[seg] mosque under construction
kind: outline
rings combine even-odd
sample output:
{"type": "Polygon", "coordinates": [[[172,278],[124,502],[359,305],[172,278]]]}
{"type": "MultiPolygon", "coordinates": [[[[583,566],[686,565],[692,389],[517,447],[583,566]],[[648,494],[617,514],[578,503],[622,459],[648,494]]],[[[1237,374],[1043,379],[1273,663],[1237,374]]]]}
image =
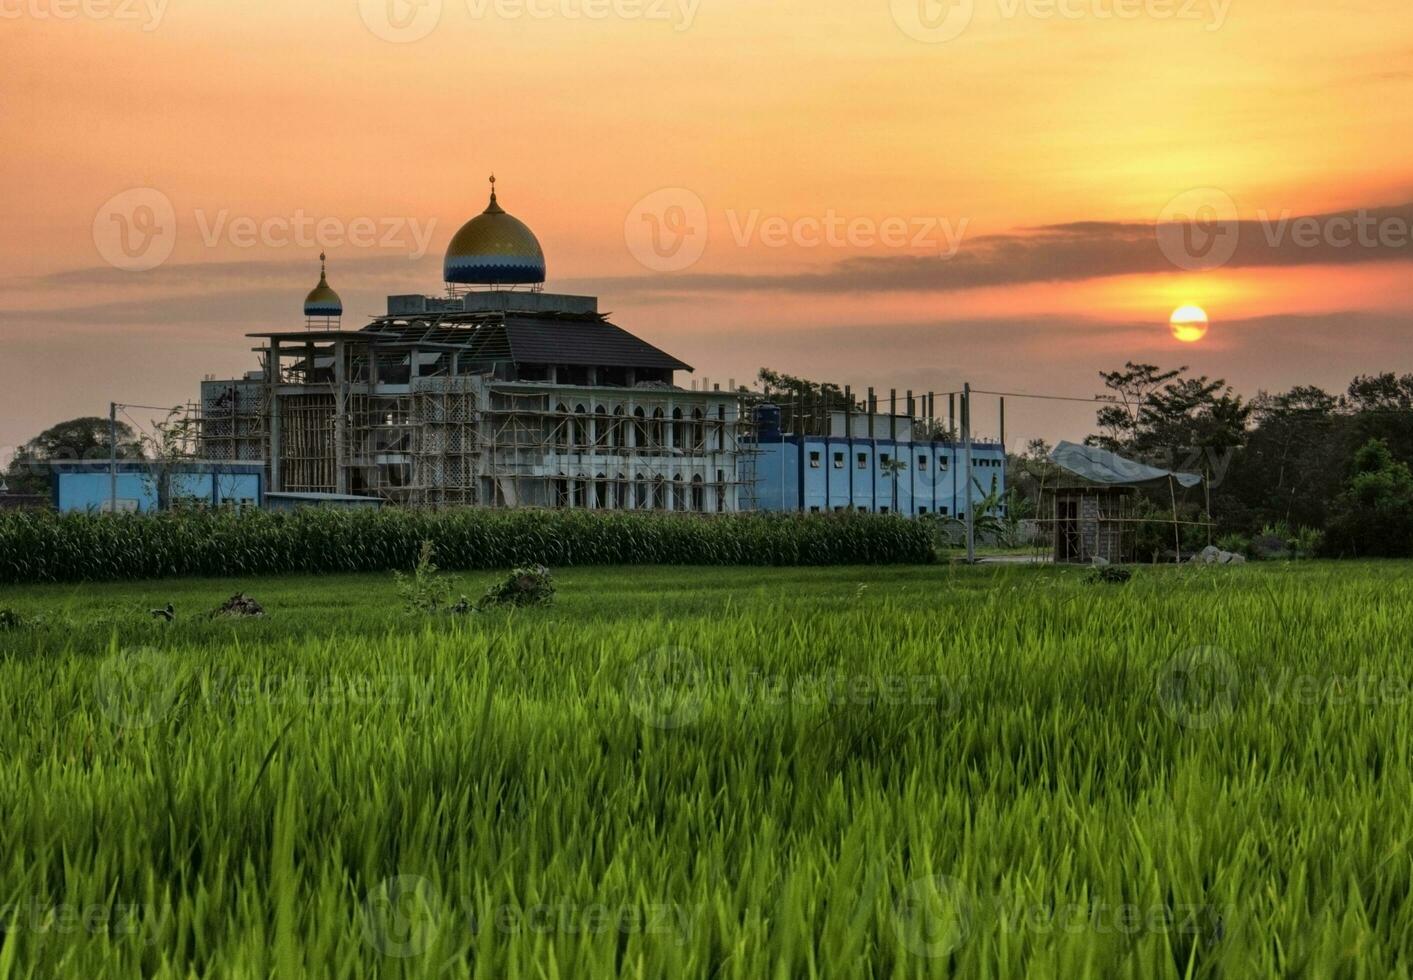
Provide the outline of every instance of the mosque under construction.
{"type": "Polygon", "coordinates": [[[213,461],[266,461],[267,494],[373,498],[410,506],[567,507],[722,512],[752,509],[751,413],[740,392],[678,387],[677,374],[693,368],[607,320],[593,297],[547,293],[544,252],[531,229],[500,207],[492,178],[489,206],[457,231],[445,254],[443,295],[391,295],[386,312],[358,330],[342,330],[343,305],[324,272],[305,301],[303,328],[253,334],[261,367],[242,378],[202,382],[198,453],[213,461]]]}
{"type": "MultiPolygon", "coordinates": [[[[253,333],[261,366],[241,378],[202,382],[193,454],[211,466],[255,468],[259,488],[236,498],[218,489],[201,495],[216,503],[235,499],[267,504],[529,507],[729,513],[753,509],[955,516],[1004,489],[1004,448],[1000,443],[972,442],[971,481],[949,408],[946,426],[938,419],[934,396],[891,393],[885,408],[869,389],[866,400],[827,385],[809,404],[741,389],[677,384],[689,365],[609,321],[593,297],[545,293],[546,262],[534,232],[499,206],[493,177],[489,205],[455,234],[445,254],[441,295],[390,295],[385,313],[358,329],[342,329],[343,305],[321,264],[320,280],[304,301],[302,328],[253,333]]],[[[62,507],[90,507],[103,492],[98,474],[74,474],[62,507]]],[[[139,488],[127,505],[140,510],[157,504],[139,488]]]]}

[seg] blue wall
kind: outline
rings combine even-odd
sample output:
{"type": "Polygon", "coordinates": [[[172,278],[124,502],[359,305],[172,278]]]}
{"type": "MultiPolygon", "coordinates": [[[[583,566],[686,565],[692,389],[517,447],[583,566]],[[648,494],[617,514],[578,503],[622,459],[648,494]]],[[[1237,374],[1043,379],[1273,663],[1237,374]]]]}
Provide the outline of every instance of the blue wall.
{"type": "MultiPolygon", "coordinates": [[[[259,464],[229,465],[194,463],[177,467],[171,478],[172,496],[215,506],[226,504],[260,504],[263,496],[263,470],[259,464]]],[[[87,466],[56,464],[53,481],[54,505],[59,511],[106,511],[111,495],[110,475],[107,465],[87,466]]],[[[158,505],[157,483],[150,470],[141,463],[119,462],[117,492],[120,510],[136,508],[139,512],[155,511],[158,505]]]]}
{"type": "MultiPolygon", "coordinates": [[[[756,447],[757,501],[761,509],[771,511],[835,512],[852,507],[861,512],[902,514],[906,516],[937,514],[956,516],[965,511],[963,448],[951,444],[881,440],[787,436],[762,440],[756,447]],[[884,470],[885,462],[899,458],[906,467],[895,478],[884,470]]],[[[1005,491],[1005,453],[998,443],[976,443],[973,448],[973,501],[983,500],[994,488],[1005,491]]]]}

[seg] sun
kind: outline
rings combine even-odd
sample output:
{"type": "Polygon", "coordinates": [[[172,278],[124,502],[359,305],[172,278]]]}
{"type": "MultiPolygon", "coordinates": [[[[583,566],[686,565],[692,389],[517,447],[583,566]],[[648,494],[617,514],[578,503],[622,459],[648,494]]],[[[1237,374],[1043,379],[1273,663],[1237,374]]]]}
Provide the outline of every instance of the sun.
{"type": "Polygon", "coordinates": [[[1170,319],[1170,326],[1173,337],[1182,343],[1195,343],[1202,340],[1207,335],[1210,323],[1207,313],[1200,307],[1193,305],[1185,305],[1174,311],[1170,319]]]}

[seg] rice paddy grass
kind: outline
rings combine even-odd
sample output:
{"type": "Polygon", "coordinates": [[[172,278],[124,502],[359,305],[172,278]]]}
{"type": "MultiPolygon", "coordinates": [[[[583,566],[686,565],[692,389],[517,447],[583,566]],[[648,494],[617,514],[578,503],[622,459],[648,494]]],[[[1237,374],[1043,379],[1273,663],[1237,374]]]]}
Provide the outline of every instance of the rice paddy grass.
{"type": "MultiPolygon", "coordinates": [[[[413,616],[399,608],[390,575],[6,588],[0,603],[19,619],[0,633],[0,980],[15,977],[1183,977],[1407,977],[1413,945],[1411,776],[1413,564],[1314,564],[1141,570],[1127,585],[1090,585],[1083,571],[1028,566],[787,569],[577,569],[560,574],[554,607],[470,616],[413,616]],[[268,610],[264,619],[214,620],[204,615],[239,590],[268,610]],[[149,615],[171,603],[173,622],[149,615]]],[[[493,576],[466,575],[462,591],[476,597],[493,576]]]]}

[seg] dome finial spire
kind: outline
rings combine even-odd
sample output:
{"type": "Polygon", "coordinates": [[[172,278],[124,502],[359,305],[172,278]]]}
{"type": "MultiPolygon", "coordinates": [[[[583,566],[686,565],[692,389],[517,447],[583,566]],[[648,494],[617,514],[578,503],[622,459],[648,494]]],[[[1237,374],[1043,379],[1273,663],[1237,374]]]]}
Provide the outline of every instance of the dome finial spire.
{"type": "Polygon", "coordinates": [[[490,185],[491,189],[490,194],[490,199],[492,204],[496,204],[496,187],[495,189],[496,179],[494,173],[492,173],[489,178],[490,185]]]}
{"type": "Polygon", "coordinates": [[[343,311],[341,299],[329,285],[327,281],[326,265],[327,257],[325,252],[321,250],[319,257],[320,263],[320,278],[318,283],[305,299],[304,310],[306,325],[312,328],[317,324],[326,328],[337,325],[343,311]]]}

